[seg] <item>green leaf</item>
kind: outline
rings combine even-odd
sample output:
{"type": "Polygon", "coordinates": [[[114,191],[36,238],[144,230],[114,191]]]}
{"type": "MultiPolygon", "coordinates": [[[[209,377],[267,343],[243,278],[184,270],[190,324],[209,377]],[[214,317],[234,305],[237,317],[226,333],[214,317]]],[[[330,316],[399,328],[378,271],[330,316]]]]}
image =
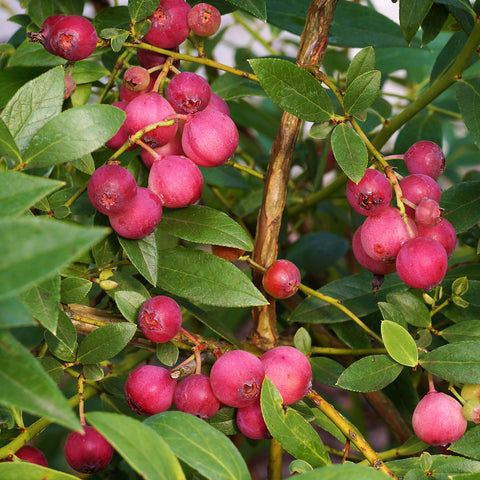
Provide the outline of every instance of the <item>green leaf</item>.
{"type": "Polygon", "coordinates": [[[179,356],[179,350],[177,346],[172,342],[164,342],[166,343],[157,344],[156,351],[156,356],[159,361],[163,364],[167,366],[173,367],[177,361],[179,356]]]}
{"type": "Polygon", "coordinates": [[[398,324],[407,329],[407,323],[401,310],[395,306],[386,302],[378,302],[379,309],[382,314],[383,319],[386,320],[392,321],[398,324]]]}
{"type": "Polygon", "coordinates": [[[206,206],[194,205],[189,207],[180,209],[174,209],[164,212],[159,228],[171,235],[190,241],[198,243],[211,244],[233,247],[250,251],[253,247],[251,238],[240,225],[223,212],[214,209],[206,206]]]}
{"type": "Polygon", "coordinates": [[[88,304],[88,300],[87,296],[93,285],[91,281],[85,278],[68,277],[63,279],[61,283],[61,299],[62,303],[69,304],[67,303],[88,304]]]}
{"type": "Polygon", "coordinates": [[[476,340],[480,341],[480,320],[472,320],[456,323],[440,331],[439,334],[446,340],[450,343],[476,340]]]}
{"type": "Polygon", "coordinates": [[[56,67],[23,85],[15,94],[8,103],[0,116],[8,128],[16,142],[20,151],[23,151],[28,144],[35,133],[51,119],[60,113],[64,99],[65,82],[64,79],[64,71],[62,67],[56,67]]]}
{"type": "Polygon", "coordinates": [[[266,22],[267,17],[266,8],[266,0],[228,0],[229,2],[246,11],[256,17],[266,22]]]}
{"type": "Polygon", "coordinates": [[[14,328],[37,325],[35,321],[30,313],[23,304],[18,297],[11,297],[11,298],[0,300],[0,328],[4,329],[9,328],[14,328]]]}
{"type": "Polygon", "coordinates": [[[78,347],[76,330],[69,317],[62,311],[58,314],[58,320],[56,333],[54,334],[50,332],[45,332],[45,340],[51,353],[64,362],[71,362],[75,361],[76,351],[78,347]]]}
{"type": "Polygon", "coordinates": [[[91,332],[81,343],[77,353],[77,359],[78,363],[86,364],[97,363],[111,358],[119,353],[128,343],[133,337],[136,331],[136,325],[125,322],[114,323],[103,326],[91,332]]]}
{"type": "Polygon", "coordinates": [[[311,348],[312,344],[312,340],[310,335],[304,327],[300,327],[296,332],[294,336],[294,346],[299,350],[306,355],[309,355],[311,348]]]}
{"type": "Polygon", "coordinates": [[[265,92],[258,83],[246,78],[236,75],[226,73],[221,75],[216,79],[215,79],[211,85],[212,91],[221,97],[226,101],[249,96],[257,96],[264,97],[266,96],[265,92]]]}
{"type": "Polygon", "coordinates": [[[251,478],[244,460],[234,445],[226,436],[204,421],[192,415],[182,412],[170,411],[158,414],[146,419],[144,423],[150,427],[166,441],[177,457],[200,473],[205,478],[218,480],[247,480],[251,478]]]}
{"type": "Polygon", "coordinates": [[[73,476],[69,474],[47,468],[28,462],[6,462],[4,463],[0,463],[0,477],[4,480],[16,480],[20,479],[27,480],[78,480],[78,476],[73,476]]]}
{"type": "Polygon", "coordinates": [[[480,117],[479,113],[480,103],[480,78],[472,78],[470,79],[463,79],[457,83],[456,93],[457,103],[468,131],[474,142],[479,146],[480,138],[480,117]]]}
{"type": "Polygon", "coordinates": [[[84,376],[86,380],[95,381],[99,381],[103,379],[104,377],[104,372],[101,366],[101,365],[94,363],[96,364],[84,364],[83,367],[82,371],[84,376]]]}
{"type": "Polygon", "coordinates": [[[333,387],[335,387],[338,379],[344,370],[344,368],[341,364],[334,360],[327,357],[312,357],[310,361],[312,369],[313,378],[323,384],[333,387]]]}
{"type": "Polygon", "coordinates": [[[349,390],[363,392],[376,391],[382,389],[394,381],[402,371],[404,367],[385,355],[370,355],[359,360],[350,365],[340,376],[337,382],[337,386],[349,390]]]}
{"type": "Polygon", "coordinates": [[[99,148],[117,132],[125,118],[125,113],[116,107],[109,105],[85,105],[64,111],[46,123],[32,138],[23,156],[27,168],[34,168],[50,166],[75,160],[99,148]]]}
{"type": "Polygon", "coordinates": [[[77,85],[94,82],[102,79],[102,78],[111,74],[111,72],[104,67],[101,63],[93,62],[89,60],[75,61],[72,75],[77,85]]]}
{"type": "Polygon", "coordinates": [[[287,478],[297,480],[358,480],[380,480],[385,479],[385,474],[382,473],[370,467],[348,463],[338,465],[330,465],[303,474],[291,476],[287,478]]]}
{"type": "Polygon", "coordinates": [[[430,79],[431,84],[447,72],[451,68],[457,57],[463,49],[468,37],[462,30],[453,34],[443,48],[436,58],[435,62],[432,69],[430,79]]]}
{"type": "Polygon", "coordinates": [[[448,9],[438,3],[434,3],[426,16],[423,21],[421,26],[422,32],[422,45],[426,45],[435,39],[441,31],[443,26],[447,19],[449,14],[448,9]]]}
{"type": "Polygon", "coordinates": [[[57,326],[57,321],[59,313],[60,291],[60,276],[53,276],[52,278],[45,280],[38,284],[24,291],[20,294],[20,298],[25,307],[28,309],[32,316],[51,332],[55,334],[57,326]]]}
{"type": "Polygon", "coordinates": [[[19,149],[12,135],[5,124],[1,117],[0,120],[0,156],[5,156],[10,157],[11,160],[18,164],[22,161],[19,149]]]}
{"type": "Polygon", "coordinates": [[[408,44],[409,44],[414,37],[423,21],[433,4],[435,0],[400,0],[399,19],[403,35],[408,44]]]}
{"type": "Polygon", "coordinates": [[[358,114],[364,111],[371,105],[372,105],[379,93],[380,89],[381,73],[376,70],[374,71],[366,72],[355,78],[345,92],[344,101],[345,113],[352,115],[358,114]]]}
{"type": "Polygon", "coordinates": [[[387,294],[387,301],[397,307],[402,312],[403,316],[408,323],[417,327],[431,327],[431,319],[427,306],[416,296],[410,292],[394,292],[387,294]]]}
{"type": "Polygon", "coordinates": [[[87,154],[78,159],[71,162],[72,165],[78,170],[88,175],[92,175],[95,170],[95,164],[93,158],[91,154],[87,154]]]}
{"type": "Polygon", "coordinates": [[[282,446],[287,451],[296,458],[307,462],[316,467],[324,466],[330,463],[330,459],[323,443],[317,433],[313,428],[300,414],[290,407],[286,407],[285,412],[282,406],[282,397],[274,385],[268,377],[265,377],[262,385],[261,394],[261,407],[263,416],[268,429],[271,434],[282,446]]]}
{"type": "Polygon", "coordinates": [[[347,87],[358,77],[363,74],[374,70],[375,66],[375,51],[372,46],[368,46],[359,51],[354,57],[351,62],[348,68],[347,72],[346,81],[347,87]]]}
{"type": "Polygon", "coordinates": [[[420,365],[429,372],[451,382],[462,383],[480,384],[480,341],[465,341],[442,346],[420,357],[420,365]]]}
{"type": "Polygon", "coordinates": [[[38,416],[44,416],[53,421],[70,429],[80,430],[80,423],[75,414],[71,409],[65,398],[54,382],[38,362],[14,337],[7,333],[0,333],[0,383],[2,387],[0,391],[0,403],[7,406],[16,407],[38,416]]]}
{"type": "Polygon", "coordinates": [[[480,440],[480,426],[475,426],[470,429],[458,440],[449,446],[448,449],[452,451],[461,455],[475,459],[480,461],[480,453],[478,447],[480,440]]]}
{"type": "Polygon", "coordinates": [[[158,270],[157,285],[168,292],[184,297],[193,302],[197,301],[206,305],[230,307],[240,307],[264,305],[268,303],[264,297],[243,272],[229,262],[200,250],[181,248],[162,250],[158,252],[158,270]]]}
{"type": "Polygon", "coordinates": [[[93,412],[86,415],[88,421],[105,437],[132,468],[146,480],[185,480],[185,476],[178,461],[167,442],[150,427],[133,418],[113,413],[93,412]]]}
{"type": "Polygon", "coordinates": [[[129,12],[132,22],[135,23],[139,21],[144,19],[153,13],[159,5],[158,0],[129,0],[128,5],[129,12]]]}
{"type": "Polygon", "coordinates": [[[121,50],[125,41],[126,41],[130,34],[129,31],[121,29],[113,28],[104,29],[100,32],[100,36],[110,40],[110,45],[113,51],[117,52],[121,50]]]}
{"type": "Polygon", "coordinates": [[[133,323],[136,323],[138,316],[139,311],[141,307],[148,299],[148,297],[146,297],[140,293],[133,291],[115,291],[114,295],[117,306],[124,317],[129,321],[133,323]]]}
{"type": "Polygon", "coordinates": [[[341,123],[334,128],[331,138],[331,143],[333,152],[337,162],[349,179],[357,183],[362,179],[368,164],[368,153],[365,145],[363,141],[356,132],[344,123],[341,123]]]}
{"type": "Polygon", "coordinates": [[[52,275],[85,251],[107,233],[105,229],[80,227],[75,225],[38,217],[36,218],[0,219],[0,243],[3,253],[0,263],[0,298],[5,298],[33,285],[52,275]]]}
{"type": "Polygon", "coordinates": [[[402,365],[414,367],[418,364],[418,351],[415,342],[406,329],[397,323],[385,319],[381,324],[381,335],[388,353],[394,360],[402,365]]]}
{"type": "Polygon", "coordinates": [[[23,173],[11,171],[0,171],[0,215],[5,216],[17,216],[26,210],[40,200],[65,184],[65,182],[29,175],[23,173]]]}
{"type": "Polygon", "coordinates": [[[471,182],[462,182],[453,186],[442,192],[441,207],[445,209],[445,218],[451,222],[457,234],[462,233],[468,230],[480,221],[480,181],[473,181],[471,182]]]}
{"type": "Polygon", "coordinates": [[[270,59],[253,59],[249,61],[263,88],[271,99],[284,110],[304,120],[315,122],[329,121],[333,112],[333,106],[327,93],[321,85],[310,73],[293,63],[282,59],[270,59]]]}

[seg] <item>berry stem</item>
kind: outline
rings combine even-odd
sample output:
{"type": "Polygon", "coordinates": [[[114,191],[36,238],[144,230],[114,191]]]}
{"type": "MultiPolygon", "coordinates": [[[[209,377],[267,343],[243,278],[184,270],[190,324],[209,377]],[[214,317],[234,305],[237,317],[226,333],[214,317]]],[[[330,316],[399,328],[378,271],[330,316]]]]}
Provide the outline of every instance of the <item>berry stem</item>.
{"type": "Polygon", "coordinates": [[[120,73],[125,64],[130,58],[133,55],[134,51],[133,49],[128,49],[123,52],[118,58],[113,69],[108,81],[105,86],[102,90],[97,101],[97,104],[102,104],[106,96],[114,84],[116,79],[120,73]]]}
{"type": "Polygon", "coordinates": [[[232,167],[244,172],[248,173],[249,175],[253,176],[262,180],[264,180],[264,175],[251,168],[247,166],[242,165],[233,161],[228,161],[224,164],[232,167]]]}
{"type": "Polygon", "coordinates": [[[273,437],[270,441],[269,455],[268,470],[268,480],[282,480],[282,467],[283,449],[282,445],[275,439],[273,437]]]}
{"type": "Polygon", "coordinates": [[[462,405],[464,405],[466,401],[465,400],[457,391],[453,385],[451,383],[448,388],[448,389],[458,400],[462,405]]]}
{"type": "Polygon", "coordinates": [[[427,372],[428,381],[429,389],[429,393],[437,392],[434,385],[433,376],[430,372],[427,372]]]}
{"type": "Polygon", "coordinates": [[[311,354],[326,355],[354,355],[363,356],[361,355],[384,354],[389,352],[384,348],[372,348],[356,349],[344,348],[322,347],[312,347],[310,352],[311,354]]]}
{"type": "Polygon", "coordinates": [[[79,406],[78,404],[79,410],[79,414],[80,422],[82,426],[86,426],[86,423],[84,415],[84,405],[85,401],[84,392],[85,378],[83,374],[80,374],[78,378],[77,386],[78,390],[79,406]]]}

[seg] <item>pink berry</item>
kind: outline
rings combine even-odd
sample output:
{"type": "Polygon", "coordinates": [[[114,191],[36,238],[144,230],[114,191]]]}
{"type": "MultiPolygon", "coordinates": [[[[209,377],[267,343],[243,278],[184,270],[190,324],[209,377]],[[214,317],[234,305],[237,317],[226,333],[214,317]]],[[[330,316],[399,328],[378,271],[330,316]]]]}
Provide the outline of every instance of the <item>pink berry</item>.
{"type": "MultiPolygon", "coordinates": [[[[403,197],[411,203],[417,206],[423,198],[431,198],[439,202],[441,197],[441,189],[437,182],[430,176],[422,174],[414,174],[404,177],[399,183],[403,197]]],[[[415,210],[409,206],[405,205],[407,215],[413,218],[415,215],[415,210]]]]}
{"type": "Polygon", "coordinates": [[[64,98],[67,99],[75,92],[76,88],[76,83],[72,76],[68,74],[65,74],[65,91],[64,98]]]}
{"type": "Polygon", "coordinates": [[[113,164],[106,164],[96,170],[89,179],[88,186],[88,196],[93,206],[100,212],[106,215],[119,215],[128,211],[134,204],[137,194],[137,184],[135,179],[131,173],[125,168],[119,165],[113,164]]]}
{"type": "Polygon", "coordinates": [[[205,108],[205,110],[215,110],[230,116],[230,111],[228,106],[224,99],[218,95],[212,92],[210,96],[210,100],[205,108]]]}
{"type": "Polygon", "coordinates": [[[367,217],[362,226],[361,233],[361,243],[366,253],[375,260],[390,263],[394,262],[400,247],[409,239],[417,235],[417,228],[413,220],[408,218],[408,228],[397,208],[390,206],[377,215],[367,217]]]}
{"type": "Polygon", "coordinates": [[[248,438],[258,440],[272,437],[271,436],[266,425],[262,413],[259,399],[252,404],[242,408],[238,408],[236,416],[236,422],[240,432],[248,438]]]}
{"type": "Polygon", "coordinates": [[[144,89],[135,91],[128,89],[126,85],[122,83],[119,89],[119,96],[121,101],[130,102],[136,98],[152,91],[155,83],[155,76],[151,74],[148,85],[144,89]]]}
{"type": "Polygon", "coordinates": [[[261,386],[265,375],[265,371],[262,363],[259,358],[248,352],[241,350],[234,350],[224,353],[214,364],[210,373],[210,380],[213,392],[220,402],[231,407],[244,407],[254,402],[260,396],[261,386]]]}
{"type": "Polygon", "coordinates": [[[440,222],[443,218],[444,214],[444,210],[440,207],[437,201],[431,198],[423,198],[417,206],[415,213],[415,220],[418,227],[424,227],[429,228],[434,226],[440,222]]]}
{"type": "Polygon", "coordinates": [[[151,27],[144,37],[145,41],[155,46],[168,49],[179,46],[188,36],[190,32],[190,28],[187,22],[187,18],[190,7],[186,1],[182,0],[161,0],[160,4],[153,14],[148,17],[151,22],[151,27]]]}
{"type": "Polygon", "coordinates": [[[265,291],[274,298],[283,299],[288,298],[295,294],[297,291],[301,282],[301,277],[300,272],[294,263],[288,260],[281,259],[275,261],[267,270],[264,275],[262,281],[265,291]]]}
{"type": "Polygon", "coordinates": [[[415,432],[419,439],[430,445],[446,445],[456,441],[466,432],[467,423],[462,413],[462,405],[452,397],[444,393],[438,392],[433,390],[423,397],[417,405],[414,411],[412,419],[412,425],[415,432]]]}
{"type": "Polygon", "coordinates": [[[176,388],[174,396],[174,403],[177,410],[191,414],[205,420],[210,418],[220,409],[220,403],[212,390],[209,377],[202,374],[194,374],[186,377],[179,381],[176,388]]]}
{"type": "MultiPolygon", "coordinates": [[[[19,458],[24,461],[35,464],[45,467],[48,467],[48,463],[45,454],[39,449],[33,446],[29,445],[25,445],[15,452],[15,456],[19,458]]],[[[13,460],[9,458],[5,458],[7,459],[0,460],[0,462],[12,462],[13,460]]]]}
{"type": "Polygon", "coordinates": [[[82,473],[95,473],[107,467],[110,463],[113,456],[113,448],[110,444],[94,427],[84,425],[82,433],[78,432],[72,432],[67,438],[65,445],[65,456],[68,464],[75,470],[82,473]]]}
{"type": "Polygon", "coordinates": [[[175,155],[159,156],[152,165],[148,179],[148,187],[159,196],[163,206],[170,208],[178,208],[185,207],[194,203],[201,197],[203,184],[203,176],[198,166],[185,156],[175,155]]]}
{"type": "Polygon", "coordinates": [[[173,402],[176,385],[176,380],[172,379],[168,370],[162,367],[151,365],[142,365],[131,372],[127,378],[125,385],[125,393],[127,402],[130,408],[136,413],[142,415],[153,415],[168,410],[173,402]]]}
{"type": "Polygon", "coordinates": [[[155,155],[145,149],[141,149],[140,157],[146,167],[150,170],[153,164],[156,159],[163,156],[175,155],[184,155],[181,141],[181,137],[180,122],[179,123],[179,129],[173,138],[167,143],[159,147],[154,148],[155,155]]]}
{"type": "Polygon", "coordinates": [[[210,36],[217,32],[221,23],[221,15],[218,9],[207,3],[198,3],[192,7],[188,14],[187,19],[188,24],[193,33],[199,36],[210,36]]]}
{"type": "Polygon", "coordinates": [[[293,404],[303,398],[309,391],[312,385],[312,371],[310,363],[307,357],[296,348],[289,346],[278,346],[264,353],[260,359],[265,369],[265,376],[269,378],[281,394],[285,405],[293,404]]]}
{"type": "Polygon", "coordinates": [[[455,230],[453,226],[448,220],[445,219],[433,226],[428,228],[420,226],[418,228],[418,235],[431,238],[439,242],[445,249],[448,257],[449,257],[453,254],[456,247],[457,241],[456,234],[455,230]]]}
{"type": "MultiPolygon", "coordinates": [[[[176,113],[166,99],[156,92],[149,92],[134,99],[128,104],[125,111],[127,115],[124,125],[126,132],[131,135],[150,125],[163,121],[168,117],[176,113]]],[[[177,123],[170,126],[161,126],[143,135],[142,140],[153,148],[164,145],[174,137],[177,131],[177,123]]]]}
{"type": "Polygon", "coordinates": [[[346,188],[346,196],[349,203],[356,212],[362,215],[369,216],[378,214],[389,206],[392,196],[392,188],[386,176],[377,170],[371,169],[367,169],[363,177],[358,183],[354,183],[352,180],[348,180],[346,188]]]}
{"type": "Polygon", "coordinates": [[[397,272],[403,282],[413,288],[430,290],[435,286],[441,283],[445,275],[448,264],[448,259],[447,254],[443,246],[437,241],[427,237],[419,237],[404,242],[398,253],[396,260],[396,264],[397,272]]]}
{"type": "Polygon", "coordinates": [[[192,72],[181,72],[174,76],[167,86],[167,99],[176,112],[186,114],[204,110],[210,101],[211,89],[207,81],[199,75],[192,72]]]}
{"type": "MultiPolygon", "coordinates": [[[[168,57],[168,56],[160,53],[145,49],[139,48],[137,50],[137,60],[140,65],[146,69],[150,69],[164,65],[168,57]]],[[[178,68],[180,64],[180,60],[174,60],[172,65],[178,68]]],[[[170,49],[176,52],[179,51],[178,47],[170,49]]],[[[145,43],[149,43],[147,42],[144,40],[145,43]]],[[[154,76],[153,72],[151,75],[154,76]]],[[[158,74],[158,70],[156,73],[158,74]]]]}
{"type": "Polygon", "coordinates": [[[147,300],[140,309],[138,316],[138,325],[144,336],[156,343],[164,343],[170,341],[179,332],[182,321],[182,315],[181,310],[177,302],[171,298],[166,296],[156,296],[147,300]]]}
{"type": "Polygon", "coordinates": [[[123,79],[123,83],[127,89],[134,92],[139,91],[145,90],[148,86],[150,82],[150,75],[147,69],[143,67],[139,66],[132,66],[127,69],[124,74],[123,79]]]}
{"type": "Polygon", "coordinates": [[[119,236],[131,239],[141,239],[153,233],[161,219],[162,213],[162,206],[161,201],[155,193],[146,188],[138,187],[135,201],[130,209],[123,213],[118,215],[112,215],[109,217],[111,226],[119,236]]]}
{"type": "Polygon", "coordinates": [[[54,54],[53,50],[50,46],[50,41],[51,33],[53,28],[58,22],[60,20],[66,16],[64,15],[59,14],[55,15],[52,15],[46,18],[43,22],[41,26],[40,30],[38,34],[30,33],[27,34],[32,41],[42,44],[49,53],[54,54]]]}
{"type": "Polygon", "coordinates": [[[68,15],[59,19],[50,30],[48,51],[53,54],[70,61],[76,61],[84,59],[90,56],[96,48],[97,42],[97,34],[95,29],[91,22],[84,17],[76,15],[68,15]]]}
{"type": "Polygon", "coordinates": [[[434,179],[438,178],[445,168],[445,157],[443,152],[439,146],[435,143],[430,141],[420,141],[413,144],[404,155],[404,160],[407,168],[410,174],[426,174],[434,179]]]}
{"type": "Polygon", "coordinates": [[[387,263],[376,260],[367,255],[365,251],[361,242],[361,233],[362,225],[355,232],[352,241],[352,249],[355,257],[359,264],[368,270],[378,275],[384,275],[388,274],[393,273],[396,269],[395,263],[387,263]]]}
{"type": "Polygon", "coordinates": [[[215,167],[223,164],[234,154],[239,142],[239,135],[235,124],[229,116],[214,110],[204,110],[191,115],[187,120],[183,131],[182,142],[183,149],[187,157],[194,161],[197,165],[205,167],[215,167]],[[215,148],[211,148],[214,144],[215,148]]]}

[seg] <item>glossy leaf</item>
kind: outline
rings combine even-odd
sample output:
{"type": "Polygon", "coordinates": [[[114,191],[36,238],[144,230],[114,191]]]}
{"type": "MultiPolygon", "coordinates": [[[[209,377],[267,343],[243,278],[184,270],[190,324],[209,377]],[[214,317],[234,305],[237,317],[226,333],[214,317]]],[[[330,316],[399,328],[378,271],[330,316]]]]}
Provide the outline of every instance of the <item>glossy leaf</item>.
{"type": "Polygon", "coordinates": [[[45,332],[45,339],[51,353],[61,360],[67,362],[71,362],[75,361],[76,353],[78,347],[76,330],[69,317],[64,312],[60,312],[58,316],[58,320],[56,334],[49,332],[45,332]]]}
{"type": "Polygon", "coordinates": [[[0,214],[3,216],[16,216],[22,213],[41,199],[66,184],[65,182],[29,175],[23,173],[11,171],[0,172],[0,214]]]}
{"type": "Polygon", "coordinates": [[[142,20],[148,16],[152,14],[159,5],[158,0],[129,0],[128,5],[129,12],[132,22],[135,23],[140,20],[142,20]]]}
{"type": "Polygon", "coordinates": [[[18,164],[22,161],[19,149],[15,141],[15,140],[2,119],[0,117],[0,155],[9,157],[18,164]]]}
{"type": "Polygon", "coordinates": [[[18,297],[11,297],[0,301],[0,329],[5,329],[37,325],[30,312],[26,308],[18,297]]]}
{"type": "Polygon", "coordinates": [[[21,151],[23,151],[28,144],[35,133],[50,120],[59,114],[64,100],[64,91],[65,87],[63,66],[52,69],[27,83],[20,88],[11,99],[3,111],[1,117],[11,133],[21,151]]]}
{"type": "Polygon", "coordinates": [[[88,279],[84,278],[67,277],[61,281],[61,299],[62,303],[66,303],[89,304],[87,296],[93,285],[92,281],[88,279]]]}
{"type": "Polygon", "coordinates": [[[310,361],[312,368],[312,374],[314,379],[324,384],[332,387],[336,386],[336,383],[339,377],[344,370],[344,368],[341,364],[334,360],[327,357],[320,356],[316,357],[312,357],[310,361]]]}
{"type": "Polygon", "coordinates": [[[451,222],[457,234],[464,232],[471,228],[480,221],[480,181],[474,181],[472,182],[463,182],[453,186],[442,192],[441,207],[445,209],[445,218],[451,222]]]}
{"type": "Polygon", "coordinates": [[[304,120],[315,122],[327,121],[332,117],[333,107],[326,91],[321,85],[310,73],[293,63],[282,59],[252,59],[250,64],[267,94],[275,103],[288,112],[304,120]]]}
{"type": "Polygon", "coordinates": [[[119,353],[128,343],[132,338],[136,331],[136,325],[125,322],[119,323],[112,323],[101,327],[91,332],[81,343],[77,353],[77,359],[78,363],[87,364],[97,363],[111,358],[119,353]]]}
{"type": "Polygon", "coordinates": [[[211,85],[212,92],[213,92],[222,97],[225,101],[252,96],[257,96],[264,97],[266,96],[265,92],[259,84],[246,78],[231,74],[225,73],[213,81],[211,85]]]}
{"type": "Polygon", "coordinates": [[[372,46],[368,46],[359,51],[353,58],[348,68],[346,77],[347,87],[358,77],[363,74],[374,70],[375,66],[375,52],[372,46]]]}
{"type": "Polygon", "coordinates": [[[166,343],[157,344],[156,349],[156,356],[159,361],[164,365],[168,366],[173,367],[177,361],[179,356],[179,350],[177,346],[172,342],[164,342],[166,343]]]}
{"type": "Polygon", "coordinates": [[[401,310],[397,307],[387,302],[378,302],[378,306],[384,320],[388,320],[396,323],[402,326],[407,330],[407,323],[401,310]]]}
{"type": "Polygon", "coordinates": [[[382,473],[370,467],[348,463],[340,465],[332,465],[321,468],[303,474],[287,477],[296,480],[333,480],[380,480],[385,479],[385,474],[382,473]]]}
{"type": "Polygon", "coordinates": [[[385,319],[381,324],[381,335],[388,353],[394,360],[402,365],[414,367],[418,364],[418,351],[415,342],[406,329],[397,323],[385,319]]]}
{"type": "Polygon", "coordinates": [[[0,333],[0,382],[2,386],[0,390],[0,403],[7,406],[16,407],[37,416],[43,416],[70,429],[80,429],[80,424],[75,413],[71,409],[65,398],[54,382],[38,362],[21,343],[8,333],[0,333]]]}
{"type": "Polygon", "coordinates": [[[337,386],[349,390],[364,392],[374,391],[382,389],[394,381],[402,371],[403,366],[394,361],[386,355],[370,355],[359,360],[350,365],[340,376],[337,382],[337,386]]]}
{"type": "Polygon", "coordinates": [[[245,462],[236,447],[226,436],[204,421],[192,415],[183,412],[169,411],[158,414],[146,419],[144,423],[150,427],[165,440],[178,458],[197,471],[205,478],[213,480],[249,480],[250,476],[245,462]]]}
{"type": "Polygon", "coordinates": [[[432,83],[441,76],[444,75],[453,64],[465,45],[468,37],[463,31],[454,33],[438,55],[433,66],[430,78],[430,82],[432,83]]]}
{"type": "Polygon", "coordinates": [[[430,9],[428,13],[424,19],[421,26],[422,34],[422,45],[426,45],[436,38],[441,31],[443,26],[448,18],[449,13],[448,9],[438,3],[434,3],[430,9]]]}
{"type": "Polygon", "coordinates": [[[334,128],[331,138],[331,143],[333,152],[337,162],[349,179],[357,183],[362,179],[368,164],[368,153],[365,145],[363,141],[355,131],[344,123],[341,123],[334,128]]]}
{"type": "Polygon", "coordinates": [[[243,272],[229,262],[203,251],[183,248],[178,248],[158,251],[158,270],[157,285],[169,292],[194,302],[197,301],[206,305],[229,307],[241,307],[259,305],[263,305],[268,302],[243,272]]]}
{"type": "Polygon", "coordinates": [[[246,11],[256,17],[260,19],[265,21],[267,19],[266,10],[266,0],[227,0],[232,4],[246,11]]]}
{"type": "Polygon", "coordinates": [[[344,101],[345,112],[350,115],[354,115],[364,111],[374,102],[380,91],[380,87],[381,75],[379,71],[374,70],[360,75],[354,79],[345,92],[344,101]]]}
{"type": "Polygon", "coordinates": [[[479,145],[480,139],[480,118],[479,114],[480,96],[480,78],[473,78],[471,79],[463,79],[458,83],[456,91],[457,103],[470,135],[476,144],[479,145]]]}
{"type": "Polygon", "coordinates": [[[451,382],[480,384],[480,341],[464,341],[442,346],[420,357],[420,365],[429,372],[451,382]]]}
{"type": "Polygon", "coordinates": [[[75,62],[72,74],[71,74],[75,81],[77,85],[87,83],[91,83],[100,80],[104,77],[110,75],[111,72],[105,68],[102,64],[88,60],[81,60],[75,62]]]}
{"type": "Polygon", "coordinates": [[[34,218],[5,219],[0,219],[0,244],[2,245],[3,255],[0,261],[0,298],[4,298],[43,280],[56,272],[100,239],[106,233],[104,229],[79,227],[72,224],[58,222],[50,219],[34,218]]]}
{"type": "Polygon", "coordinates": [[[78,476],[73,476],[69,474],[61,472],[40,466],[33,463],[25,462],[6,462],[4,463],[0,463],[0,477],[3,480],[16,480],[20,479],[27,480],[78,480],[78,476]]]}
{"type": "Polygon", "coordinates": [[[476,340],[480,341],[480,320],[471,319],[467,322],[460,322],[452,325],[444,329],[439,332],[442,337],[450,343],[476,340]]]}
{"type": "Polygon", "coordinates": [[[50,166],[75,160],[99,148],[117,132],[125,118],[125,112],[111,105],[85,105],[67,110],[48,121],[44,126],[35,133],[23,155],[23,161],[27,164],[26,168],[34,168],[50,166]],[[75,126],[75,128],[67,128],[67,126],[75,126]]]}
{"type": "Polygon", "coordinates": [[[392,292],[386,295],[387,301],[397,307],[402,312],[403,316],[408,323],[417,327],[427,327],[431,326],[431,318],[428,309],[422,300],[421,300],[411,292],[392,292]]]}
{"type": "Polygon", "coordinates": [[[241,226],[225,213],[206,206],[194,205],[189,207],[180,209],[174,209],[164,212],[159,228],[172,235],[193,242],[199,243],[220,245],[243,249],[250,251],[253,247],[251,239],[241,226]]]}
{"type": "Polygon", "coordinates": [[[293,409],[288,406],[284,412],[282,405],[282,397],[269,378],[265,377],[262,385],[261,396],[261,406],[264,419],[268,429],[271,434],[282,446],[287,451],[296,458],[307,462],[316,467],[327,465],[331,462],[325,447],[317,433],[309,423],[298,413],[293,409]]]}
{"type": "Polygon", "coordinates": [[[148,299],[140,293],[132,291],[116,291],[114,296],[118,308],[124,317],[129,321],[133,323],[136,323],[138,316],[139,311],[142,305],[148,299]]]}
{"type": "Polygon", "coordinates": [[[404,38],[409,44],[414,37],[427,14],[434,2],[434,0],[401,0],[400,3],[399,16],[400,24],[404,38]]]}
{"type": "Polygon", "coordinates": [[[93,412],[86,415],[87,421],[91,424],[105,437],[132,468],[146,480],[184,480],[185,476],[178,461],[167,442],[150,427],[133,418],[113,413],[93,412]]]}
{"type": "Polygon", "coordinates": [[[450,450],[460,455],[466,456],[480,461],[480,452],[478,451],[478,447],[480,440],[480,426],[478,425],[470,429],[458,440],[449,446],[449,450],[450,450]]]}

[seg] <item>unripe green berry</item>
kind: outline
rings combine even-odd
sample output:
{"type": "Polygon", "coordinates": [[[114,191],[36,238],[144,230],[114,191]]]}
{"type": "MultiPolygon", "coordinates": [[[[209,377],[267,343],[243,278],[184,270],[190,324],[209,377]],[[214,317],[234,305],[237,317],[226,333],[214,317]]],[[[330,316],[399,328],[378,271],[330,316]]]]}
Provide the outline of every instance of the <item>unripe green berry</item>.
{"type": "Polygon", "coordinates": [[[480,385],[474,384],[464,384],[461,391],[461,395],[464,400],[480,399],[480,385]]]}
{"type": "Polygon", "coordinates": [[[463,405],[462,410],[463,415],[467,421],[471,421],[477,424],[480,423],[480,401],[477,397],[469,400],[463,405]]]}

